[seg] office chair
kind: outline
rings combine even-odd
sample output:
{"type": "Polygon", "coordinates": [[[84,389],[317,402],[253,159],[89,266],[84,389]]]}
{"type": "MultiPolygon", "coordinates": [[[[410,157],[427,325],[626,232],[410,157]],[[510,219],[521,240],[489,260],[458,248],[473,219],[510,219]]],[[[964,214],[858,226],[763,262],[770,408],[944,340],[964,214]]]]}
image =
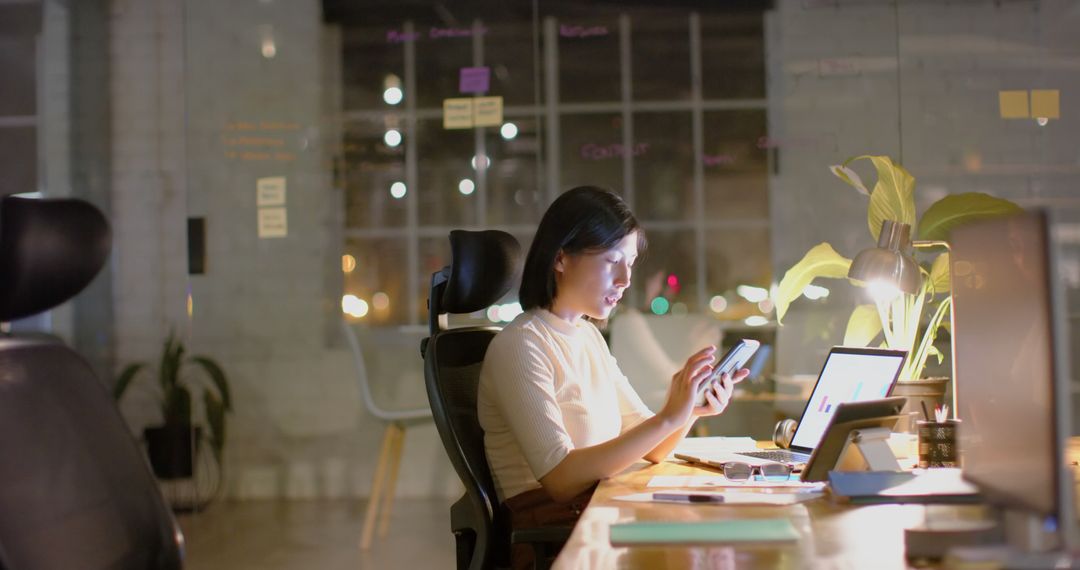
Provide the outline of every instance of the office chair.
{"type": "MultiPolygon", "coordinates": [[[[104,384],[99,380],[85,360],[61,342],[45,335],[0,336],[0,474],[0,568],[7,570],[51,570],[70,569],[169,570],[182,568],[182,535],[162,497],[142,453],[104,384]]],[[[8,322],[57,306],[84,288],[104,265],[111,242],[109,226],[99,210],[79,200],[35,200],[7,197],[0,202],[0,322],[8,322]]]]}
{"type": "Polygon", "coordinates": [[[452,260],[450,265],[433,274],[429,300],[429,325],[431,336],[420,343],[425,365],[425,381],[429,401],[440,438],[467,492],[451,507],[451,528],[456,540],[458,570],[476,570],[508,565],[511,542],[532,544],[540,567],[569,537],[570,528],[519,530],[510,535],[509,513],[499,504],[484,449],[483,432],[477,420],[477,393],[480,370],[489,343],[500,329],[492,326],[476,326],[446,329],[446,313],[469,313],[483,309],[498,301],[516,282],[521,248],[514,237],[502,231],[470,231],[454,230],[450,234],[452,260]]]}

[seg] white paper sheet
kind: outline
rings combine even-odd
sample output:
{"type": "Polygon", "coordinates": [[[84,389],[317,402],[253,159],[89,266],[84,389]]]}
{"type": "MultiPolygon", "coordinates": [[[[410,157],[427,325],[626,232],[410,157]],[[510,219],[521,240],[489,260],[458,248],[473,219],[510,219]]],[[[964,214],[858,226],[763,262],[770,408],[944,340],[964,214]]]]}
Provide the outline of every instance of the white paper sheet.
{"type": "Polygon", "coordinates": [[[728,437],[715,436],[711,437],[688,437],[683,439],[677,447],[680,451],[685,449],[691,451],[726,450],[738,450],[757,449],[756,443],[754,439],[750,437],[728,437]]]}
{"type": "Polygon", "coordinates": [[[694,488],[710,487],[733,488],[785,488],[808,489],[823,489],[825,482],[804,482],[796,480],[780,481],[732,481],[721,475],[658,475],[651,478],[647,486],[648,488],[663,487],[694,488]]]}
{"type": "Polygon", "coordinates": [[[639,493],[614,497],[617,501],[687,504],[701,504],[717,506],[728,505],[769,505],[780,506],[793,505],[798,503],[815,499],[822,496],[822,493],[766,493],[744,492],[694,492],[698,494],[718,495],[723,497],[723,503],[688,503],[678,500],[655,499],[652,492],[647,493],[639,493]]]}
{"type": "Polygon", "coordinates": [[[758,450],[755,441],[749,437],[689,437],[684,439],[676,447],[673,453],[694,454],[698,454],[706,452],[729,451],[749,451],[758,450]]]}

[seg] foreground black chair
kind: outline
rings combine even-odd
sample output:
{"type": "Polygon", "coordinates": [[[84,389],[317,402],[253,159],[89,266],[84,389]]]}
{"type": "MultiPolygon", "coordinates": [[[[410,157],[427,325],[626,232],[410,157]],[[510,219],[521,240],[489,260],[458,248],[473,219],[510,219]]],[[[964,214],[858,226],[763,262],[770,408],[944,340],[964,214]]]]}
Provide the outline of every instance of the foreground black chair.
{"type": "MultiPolygon", "coordinates": [[[[141,451],[120,414],[108,390],[82,358],[63,343],[47,336],[0,336],[0,498],[0,567],[4,570],[112,570],[169,570],[182,568],[182,535],[163,499],[141,451]]],[[[57,306],[86,287],[104,264],[111,242],[108,224],[97,208],[78,200],[32,200],[7,197],[0,204],[0,321],[8,322],[57,306]]]]}
{"type": "Polygon", "coordinates": [[[471,232],[456,230],[450,234],[452,260],[450,265],[433,274],[429,303],[429,323],[431,335],[421,343],[425,364],[425,378],[428,396],[437,429],[453,465],[467,492],[451,508],[451,526],[457,542],[457,568],[476,570],[509,565],[510,543],[531,543],[537,555],[537,565],[541,568],[566,540],[570,529],[533,529],[515,532],[510,536],[508,514],[500,507],[484,450],[483,434],[477,419],[477,390],[480,370],[489,343],[500,329],[491,325],[445,329],[445,313],[464,314],[484,309],[498,301],[516,283],[521,248],[514,237],[502,231],[471,232]]]}

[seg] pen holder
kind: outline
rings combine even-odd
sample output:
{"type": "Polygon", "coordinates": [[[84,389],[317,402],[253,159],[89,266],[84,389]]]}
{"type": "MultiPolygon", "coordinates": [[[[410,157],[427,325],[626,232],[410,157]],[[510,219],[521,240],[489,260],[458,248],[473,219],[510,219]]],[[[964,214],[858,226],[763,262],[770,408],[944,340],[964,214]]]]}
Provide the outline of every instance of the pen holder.
{"type": "Polygon", "coordinates": [[[957,442],[957,430],[960,420],[956,419],[950,419],[943,422],[929,421],[918,421],[918,466],[922,468],[943,467],[959,467],[959,456],[957,442]]]}

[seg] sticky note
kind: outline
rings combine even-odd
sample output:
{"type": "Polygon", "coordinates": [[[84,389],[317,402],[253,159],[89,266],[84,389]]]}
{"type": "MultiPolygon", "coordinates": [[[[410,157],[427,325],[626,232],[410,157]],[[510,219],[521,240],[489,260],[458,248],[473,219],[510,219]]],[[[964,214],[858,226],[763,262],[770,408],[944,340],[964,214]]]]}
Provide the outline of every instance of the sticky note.
{"type": "Polygon", "coordinates": [[[1041,118],[1056,119],[1060,118],[1060,98],[1058,90],[1032,90],[1030,98],[1031,108],[1031,116],[1035,118],[1041,118]]]}
{"type": "Polygon", "coordinates": [[[459,91],[463,93],[476,93],[480,94],[485,93],[489,90],[490,82],[490,68],[486,67],[466,67],[460,69],[459,82],[459,91]]]}
{"type": "Polygon", "coordinates": [[[258,208],[258,238],[269,238],[286,237],[287,233],[287,213],[285,207],[258,208]]]}
{"type": "Polygon", "coordinates": [[[283,206],[286,202],[286,181],[285,177],[266,177],[257,179],[257,206],[261,207],[268,206],[283,206]]]}
{"type": "Polygon", "coordinates": [[[478,127],[483,126],[498,126],[502,124],[503,120],[503,98],[500,96],[492,97],[479,97],[474,100],[474,125],[478,127]]]}
{"type": "Polygon", "coordinates": [[[444,129],[459,129],[472,128],[473,124],[473,98],[450,98],[444,100],[443,113],[443,123],[444,129]]]}
{"type": "Polygon", "coordinates": [[[1028,92],[1025,90],[1008,90],[999,92],[999,104],[1001,119],[1027,118],[1030,116],[1028,110],[1028,92]]]}

